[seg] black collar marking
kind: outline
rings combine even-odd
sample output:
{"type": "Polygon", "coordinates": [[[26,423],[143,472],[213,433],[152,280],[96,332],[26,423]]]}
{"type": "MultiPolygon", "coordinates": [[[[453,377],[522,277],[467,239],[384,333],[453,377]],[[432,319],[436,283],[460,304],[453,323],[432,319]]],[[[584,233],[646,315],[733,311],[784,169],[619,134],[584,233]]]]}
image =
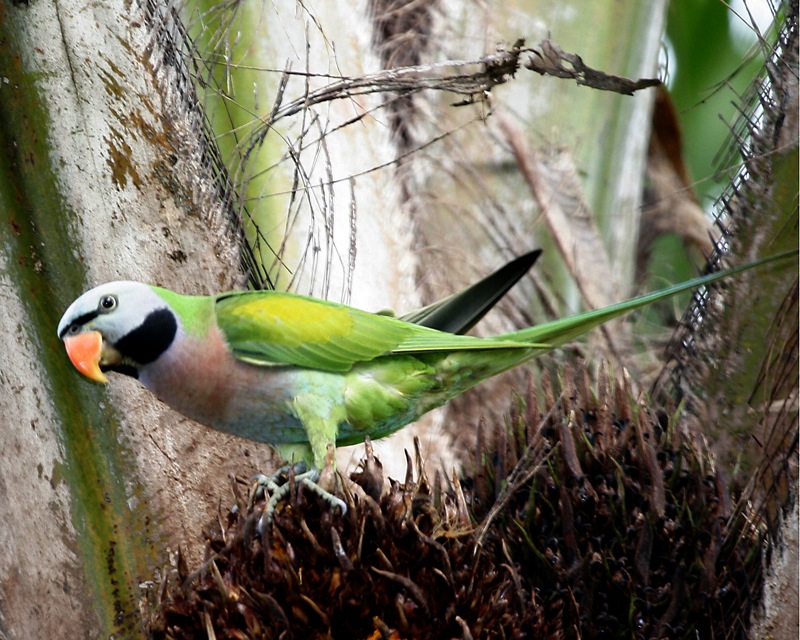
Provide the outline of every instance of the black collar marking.
{"type": "Polygon", "coordinates": [[[141,325],[117,341],[113,346],[127,359],[140,365],[144,365],[153,362],[169,348],[177,333],[177,323],[173,312],[166,308],[161,308],[150,313],[141,325]]]}

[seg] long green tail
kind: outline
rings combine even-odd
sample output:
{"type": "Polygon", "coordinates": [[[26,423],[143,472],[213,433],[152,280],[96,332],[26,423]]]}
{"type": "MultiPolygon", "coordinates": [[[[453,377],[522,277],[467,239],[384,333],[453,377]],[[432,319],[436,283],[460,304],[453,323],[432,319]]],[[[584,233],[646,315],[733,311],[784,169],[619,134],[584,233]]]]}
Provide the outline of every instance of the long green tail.
{"type": "Polygon", "coordinates": [[[796,249],[763,258],[741,265],[686,281],[667,288],[600,309],[586,312],[573,316],[549,322],[532,327],[508,333],[497,337],[518,342],[536,343],[554,348],[572,340],[608,321],[634,310],[671,297],[680,293],[698,288],[759,267],[798,257],[798,250],[796,249]]]}

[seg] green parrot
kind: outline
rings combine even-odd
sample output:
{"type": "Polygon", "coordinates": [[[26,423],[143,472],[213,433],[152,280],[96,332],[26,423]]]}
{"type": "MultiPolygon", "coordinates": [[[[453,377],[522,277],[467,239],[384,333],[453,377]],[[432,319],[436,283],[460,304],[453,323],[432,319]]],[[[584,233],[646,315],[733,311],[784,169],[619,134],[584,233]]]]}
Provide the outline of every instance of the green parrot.
{"type": "Polygon", "coordinates": [[[92,380],[105,383],[107,370],[133,376],[167,405],[204,425],[276,447],[288,461],[304,460],[321,470],[329,445],[348,445],[386,437],[480,382],[527,361],[629,311],[773,260],[766,259],[703,277],[601,309],[488,338],[457,335],[473,325],[537,259],[539,251],[524,255],[468,290],[400,318],[359,310],[342,304],[279,291],[235,291],[207,296],[188,296],[129,280],[103,284],[83,294],[68,307],[57,328],[75,368],[92,380]]]}
{"type": "MultiPolygon", "coordinates": [[[[321,469],[329,443],[350,444],[386,436],[458,393],[443,376],[452,365],[439,356],[441,372],[437,370],[437,358],[427,357],[437,348],[435,339],[455,340],[474,347],[476,339],[453,336],[470,330],[529,269],[542,252],[537,249],[516,259],[466,290],[396,319],[388,312],[373,314],[323,300],[277,291],[236,291],[213,296],[184,296],[161,288],[130,281],[106,283],[82,295],[65,311],[57,330],[76,369],[94,381],[107,383],[106,370],[134,376],[165,403],[202,424],[275,447],[286,461],[302,461],[321,469]]],[[[459,391],[473,385],[464,383],[471,373],[464,368],[459,391]]]]}

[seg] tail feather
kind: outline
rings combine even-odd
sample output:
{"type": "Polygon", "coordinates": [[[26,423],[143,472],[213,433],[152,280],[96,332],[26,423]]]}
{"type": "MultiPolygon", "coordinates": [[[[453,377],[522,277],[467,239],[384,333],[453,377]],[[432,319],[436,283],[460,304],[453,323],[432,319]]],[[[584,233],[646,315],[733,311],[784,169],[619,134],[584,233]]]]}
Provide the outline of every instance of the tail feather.
{"type": "Polygon", "coordinates": [[[537,249],[516,258],[485,278],[460,292],[400,317],[404,321],[454,334],[463,334],[470,330],[529,270],[541,254],[541,250],[537,249]]]}
{"type": "Polygon", "coordinates": [[[570,317],[549,322],[498,336],[500,338],[516,342],[525,342],[555,348],[580,336],[594,328],[636,309],[642,308],[661,300],[667,299],[680,293],[702,287],[752,269],[798,256],[798,250],[795,249],[683,282],[667,288],[600,309],[586,312],[570,317]]]}

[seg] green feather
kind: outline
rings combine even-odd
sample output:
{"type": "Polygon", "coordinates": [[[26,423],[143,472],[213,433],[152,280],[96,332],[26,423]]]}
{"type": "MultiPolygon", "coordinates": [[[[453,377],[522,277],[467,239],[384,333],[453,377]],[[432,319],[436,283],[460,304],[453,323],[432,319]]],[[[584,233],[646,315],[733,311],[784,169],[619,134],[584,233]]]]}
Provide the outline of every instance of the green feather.
{"type": "Polygon", "coordinates": [[[349,371],[356,363],[369,361],[385,355],[434,351],[489,349],[514,347],[529,348],[530,344],[522,341],[512,342],[507,339],[486,339],[456,335],[417,325],[385,315],[370,313],[335,303],[298,295],[268,291],[226,293],[218,298],[216,306],[217,321],[234,355],[244,361],[261,366],[280,366],[291,365],[327,371],[349,371]]]}
{"type": "Polygon", "coordinates": [[[413,331],[413,326],[389,317],[372,314],[335,303],[302,296],[271,291],[255,291],[226,294],[219,297],[216,304],[217,321],[236,357],[253,364],[268,366],[291,365],[328,371],[348,371],[356,362],[369,360],[389,352],[413,331]]]}

